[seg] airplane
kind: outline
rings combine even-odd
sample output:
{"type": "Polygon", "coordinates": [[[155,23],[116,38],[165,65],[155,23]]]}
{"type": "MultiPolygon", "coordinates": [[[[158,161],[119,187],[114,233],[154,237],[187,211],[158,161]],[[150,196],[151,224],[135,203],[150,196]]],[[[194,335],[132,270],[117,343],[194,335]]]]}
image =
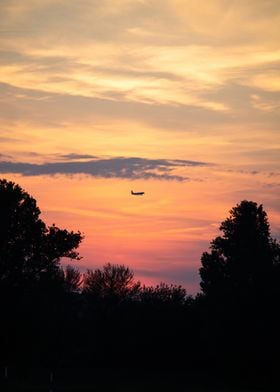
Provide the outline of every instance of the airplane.
{"type": "Polygon", "coordinates": [[[136,195],[137,196],[144,195],[145,192],[133,192],[131,189],[131,195],[136,195]]]}

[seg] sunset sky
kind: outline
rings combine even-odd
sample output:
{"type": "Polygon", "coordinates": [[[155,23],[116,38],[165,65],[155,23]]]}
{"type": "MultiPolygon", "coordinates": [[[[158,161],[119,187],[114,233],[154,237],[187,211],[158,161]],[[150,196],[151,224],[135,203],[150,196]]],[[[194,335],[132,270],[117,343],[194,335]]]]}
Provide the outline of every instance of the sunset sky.
{"type": "Polygon", "coordinates": [[[219,234],[219,225],[233,206],[245,199],[262,203],[269,217],[273,237],[280,239],[280,145],[279,128],[280,106],[280,0],[274,0],[23,0],[0,0],[0,73],[1,77],[0,134],[0,176],[16,182],[36,199],[46,223],[73,230],[80,230],[85,236],[80,252],[83,259],[76,264],[82,270],[99,267],[108,262],[128,265],[142,283],[156,284],[161,281],[184,285],[189,293],[198,292],[200,259],[212,239],[219,234]],[[130,196],[132,191],[146,191],[143,197],[130,196]]]}

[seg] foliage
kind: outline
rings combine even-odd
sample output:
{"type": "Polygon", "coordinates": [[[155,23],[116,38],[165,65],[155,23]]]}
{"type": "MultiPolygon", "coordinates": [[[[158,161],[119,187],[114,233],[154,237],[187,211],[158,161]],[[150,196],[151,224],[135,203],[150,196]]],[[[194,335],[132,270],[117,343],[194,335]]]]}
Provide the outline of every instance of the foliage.
{"type": "Polygon", "coordinates": [[[245,200],[231,210],[230,215],[219,227],[223,234],[214,239],[211,244],[211,252],[204,252],[201,259],[202,268],[200,268],[201,284],[202,289],[205,294],[222,295],[227,293],[244,294],[256,290],[260,290],[263,292],[271,281],[274,267],[279,264],[279,244],[271,238],[269,225],[266,212],[263,210],[263,206],[251,201],[245,200]]]}
{"type": "Polygon", "coordinates": [[[130,299],[134,298],[137,294],[139,290],[140,286],[140,282],[135,282],[134,273],[127,267],[123,265],[113,264],[108,263],[101,269],[96,269],[95,271],[89,270],[84,274],[83,289],[84,294],[97,298],[112,299],[130,299]]]}
{"type": "Polygon", "coordinates": [[[273,368],[280,347],[280,343],[278,330],[280,326],[278,315],[275,311],[279,306],[280,300],[279,281],[280,283],[279,265],[280,245],[271,236],[267,215],[262,206],[254,202],[244,200],[230,211],[230,216],[221,225],[220,229],[224,234],[212,240],[210,252],[203,253],[201,260],[202,265],[200,269],[201,285],[204,295],[200,296],[197,305],[201,322],[200,328],[200,335],[204,343],[204,355],[208,362],[218,363],[219,358],[223,358],[224,367],[229,371],[233,372],[237,365],[240,372],[249,366],[249,371],[267,374],[268,368],[273,368]]]}
{"type": "Polygon", "coordinates": [[[17,287],[29,283],[43,282],[50,279],[57,279],[61,276],[60,271],[60,261],[61,257],[79,260],[79,255],[76,250],[82,239],[80,231],[76,233],[60,229],[54,225],[47,227],[45,223],[40,219],[40,211],[36,204],[36,200],[23,190],[20,186],[6,180],[0,180],[0,285],[4,285],[7,288],[17,287]]]}
{"type": "Polygon", "coordinates": [[[82,284],[82,275],[78,269],[73,267],[74,266],[67,265],[64,271],[64,288],[66,292],[71,293],[79,292],[82,284]]]}
{"type": "Polygon", "coordinates": [[[159,283],[161,284],[154,286],[156,287],[150,286],[144,286],[141,290],[141,302],[148,305],[148,304],[156,306],[157,305],[164,305],[177,306],[184,305],[187,300],[187,294],[186,289],[179,285],[172,285],[174,284],[169,285],[163,282],[159,283]]]}
{"type": "MultiPolygon", "coordinates": [[[[20,186],[6,180],[0,180],[0,301],[2,321],[0,325],[0,337],[1,355],[0,360],[8,361],[13,357],[15,362],[22,360],[27,361],[38,356],[39,351],[45,362],[56,356],[60,346],[62,325],[66,320],[66,309],[71,309],[73,300],[65,294],[77,287],[78,274],[69,268],[64,271],[60,264],[61,258],[80,259],[77,249],[82,239],[81,233],[59,229],[54,225],[48,227],[40,218],[40,212],[35,199],[23,190],[20,186]]],[[[67,317],[72,321],[76,317],[67,317]]]]}

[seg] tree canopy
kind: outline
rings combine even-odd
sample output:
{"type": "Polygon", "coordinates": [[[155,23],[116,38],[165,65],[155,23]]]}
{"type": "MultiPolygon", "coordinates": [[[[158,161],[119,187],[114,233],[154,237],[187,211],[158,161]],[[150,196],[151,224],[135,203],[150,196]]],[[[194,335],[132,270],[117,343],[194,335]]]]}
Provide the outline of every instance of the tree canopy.
{"type": "Polygon", "coordinates": [[[201,259],[202,267],[200,268],[201,284],[201,288],[205,294],[215,294],[219,295],[227,293],[243,293],[257,289],[263,292],[268,286],[271,280],[275,267],[279,265],[279,245],[271,236],[267,215],[262,206],[252,201],[245,200],[230,210],[230,216],[221,224],[220,229],[224,235],[216,237],[211,243],[210,252],[204,252],[201,259]]]}
{"type": "Polygon", "coordinates": [[[174,284],[169,285],[163,282],[162,282],[154,287],[152,286],[143,286],[141,292],[141,300],[144,304],[156,306],[158,305],[161,306],[167,305],[172,306],[180,306],[185,304],[190,299],[187,295],[186,289],[179,285],[172,285],[174,284]]]}
{"type": "Polygon", "coordinates": [[[97,298],[121,300],[126,299],[133,298],[137,293],[140,287],[140,282],[136,282],[134,278],[134,274],[129,268],[122,265],[108,263],[101,269],[97,269],[94,271],[90,270],[84,275],[83,290],[86,295],[97,298]]]}
{"type": "Polygon", "coordinates": [[[82,239],[81,233],[59,229],[56,225],[48,226],[40,219],[40,211],[36,204],[36,200],[23,190],[20,186],[5,180],[0,180],[0,285],[10,289],[29,283],[41,282],[47,279],[52,279],[61,276],[60,271],[60,261],[62,257],[78,260],[79,256],[77,249],[82,239]]]}

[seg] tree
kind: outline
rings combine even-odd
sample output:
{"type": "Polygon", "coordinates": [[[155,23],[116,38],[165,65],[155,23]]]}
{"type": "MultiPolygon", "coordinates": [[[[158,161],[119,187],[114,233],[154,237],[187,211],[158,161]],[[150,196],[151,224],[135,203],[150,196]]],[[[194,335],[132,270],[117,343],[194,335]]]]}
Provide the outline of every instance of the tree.
{"type": "Polygon", "coordinates": [[[82,284],[82,275],[78,269],[73,267],[74,266],[67,265],[64,271],[64,287],[66,292],[69,293],[78,293],[82,284]]]}
{"type": "Polygon", "coordinates": [[[185,289],[180,285],[172,285],[174,284],[169,285],[165,283],[161,282],[160,284],[155,286],[156,287],[150,286],[143,286],[141,293],[141,302],[146,305],[150,305],[156,307],[156,306],[163,307],[170,306],[175,308],[177,306],[182,306],[191,301],[191,297],[188,297],[185,289]]]}
{"type": "Polygon", "coordinates": [[[84,275],[83,290],[84,293],[89,296],[101,299],[110,299],[119,302],[128,299],[134,298],[137,294],[140,288],[140,282],[135,282],[134,273],[129,268],[122,265],[106,263],[101,271],[99,268],[94,271],[90,270],[84,275]]]}
{"type": "Polygon", "coordinates": [[[22,354],[25,360],[33,358],[44,360],[55,357],[54,352],[60,346],[55,344],[62,341],[62,317],[66,302],[64,294],[68,290],[72,290],[77,282],[78,276],[68,269],[64,272],[60,263],[62,257],[76,260],[80,259],[77,249],[82,239],[81,233],[59,229],[54,225],[48,227],[40,218],[40,211],[36,204],[36,200],[15,183],[2,179],[0,183],[0,294],[2,322],[0,327],[1,343],[1,356],[6,362],[9,358],[19,359],[22,354]]]}
{"type": "Polygon", "coordinates": [[[47,227],[45,223],[39,218],[40,211],[36,204],[36,200],[23,190],[20,186],[8,181],[4,179],[0,181],[0,286],[6,290],[38,283],[42,285],[47,281],[61,277],[60,264],[61,257],[79,260],[79,255],[76,250],[82,240],[82,236],[80,232],[70,232],[60,229],[54,225],[47,227]]]}
{"type": "Polygon", "coordinates": [[[223,233],[212,241],[210,246],[211,252],[204,252],[201,259],[202,267],[200,268],[201,284],[201,288],[205,294],[219,296],[227,294],[243,296],[254,292],[264,293],[267,289],[271,281],[274,270],[279,267],[279,254],[280,246],[275,240],[271,238],[269,225],[266,212],[263,210],[263,206],[251,201],[244,200],[230,211],[230,216],[221,224],[220,229],[223,233]]]}
{"type": "Polygon", "coordinates": [[[220,364],[222,357],[225,367],[234,373],[238,368],[241,372],[245,369],[254,373],[268,371],[277,357],[280,344],[278,331],[280,326],[276,310],[279,306],[280,296],[279,290],[280,276],[279,272],[280,260],[280,245],[271,236],[267,215],[262,206],[252,201],[245,200],[230,210],[230,217],[221,223],[220,230],[224,233],[211,241],[210,252],[203,253],[201,260],[202,265],[200,269],[201,285],[204,294],[199,299],[200,334],[202,343],[203,357],[209,362],[220,364]]]}
{"type": "Polygon", "coordinates": [[[83,354],[91,364],[93,360],[98,361],[98,365],[103,364],[121,363],[126,358],[130,358],[129,353],[129,348],[134,346],[127,343],[134,330],[134,309],[137,305],[137,301],[140,288],[140,282],[135,281],[133,272],[127,267],[122,265],[108,263],[101,269],[89,270],[84,274],[83,283],[82,297],[85,301],[83,316],[84,316],[84,323],[88,326],[84,332],[85,338],[87,342],[87,351],[83,354]],[[95,360],[91,354],[93,351],[95,354],[95,360]]]}

